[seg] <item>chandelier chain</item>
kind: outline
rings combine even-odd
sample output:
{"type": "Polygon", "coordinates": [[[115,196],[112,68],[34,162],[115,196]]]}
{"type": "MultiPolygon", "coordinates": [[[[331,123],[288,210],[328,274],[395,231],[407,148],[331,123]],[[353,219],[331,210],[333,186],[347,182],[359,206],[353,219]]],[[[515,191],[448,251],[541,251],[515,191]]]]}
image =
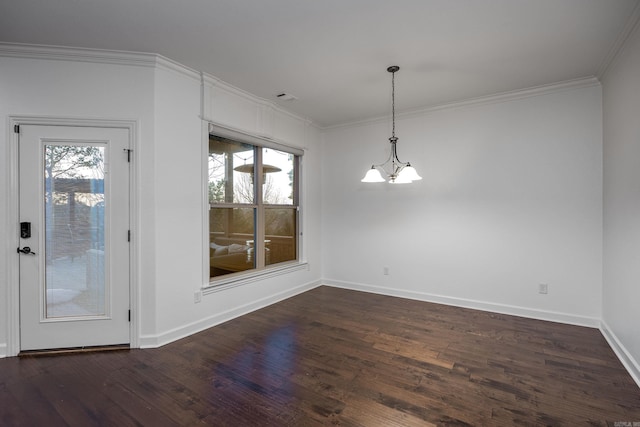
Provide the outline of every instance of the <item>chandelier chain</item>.
{"type": "Polygon", "coordinates": [[[392,72],[392,137],[396,138],[395,137],[395,72],[392,72]]]}

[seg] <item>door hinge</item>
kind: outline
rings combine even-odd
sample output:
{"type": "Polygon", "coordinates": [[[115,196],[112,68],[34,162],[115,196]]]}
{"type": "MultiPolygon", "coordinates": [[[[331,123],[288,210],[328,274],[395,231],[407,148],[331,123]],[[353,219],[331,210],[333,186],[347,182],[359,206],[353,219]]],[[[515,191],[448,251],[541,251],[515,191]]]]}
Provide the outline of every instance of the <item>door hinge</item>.
{"type": "Polygon", "coordinates": [[[128,230],[127,233],[127,242],[130,242],[131,240],[131,230],[128,230]]]}
{"type": "Polygon", "coordinates": [[[130,162],[131,161],[131,157],[132,149],[124,149],[124,150],[127,154],[127,162],[130,162]]]}
{"type": "Polygon", "coordinates": [[[128,321],[131,322],[131,310],[128,310],[128,321]]]}
{"type": "Polygon", "coordinates": [[[19,134],[20,130],[20,126],[18,125],[14,125],[14,133],[15,133],[19,134]]]}

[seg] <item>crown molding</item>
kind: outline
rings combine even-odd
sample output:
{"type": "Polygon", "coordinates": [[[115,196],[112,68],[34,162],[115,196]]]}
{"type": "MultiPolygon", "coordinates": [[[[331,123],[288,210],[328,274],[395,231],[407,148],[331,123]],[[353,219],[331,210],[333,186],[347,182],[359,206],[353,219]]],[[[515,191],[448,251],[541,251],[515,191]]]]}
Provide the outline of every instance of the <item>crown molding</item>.
{"type": "Polygon", "coordinates": [[[158,55],[154,54],[124,51],[107,50],[43,45],[36,45],[13,43],[0,43],[0,56],[19,58],[85,62],[150,67],[154,67],[157,62],[158,55]]]}
{"type": "Polygon", "coordinates": [[[155,58],[155,63],[157,68],[182,75],[197,81],[197,82],[201,82],[201,73],[169,58],[165,57],[161,55],[154,54],[155,58]]]}
{"type": "Polygon", "coordinates": [[[640,2],[637,2],[628,19],[625,25],[621,31],[605,57],[599,67],[596,75],[601,82],[609,68],[623,49],[626,42],[640,26],[640,2]]]}
{"type": "MultiPolygon", "coordinates": [[[[485,96],[428,107],[404,111],[396,114],[396,118],[404,118],[449,110],[474,107],[479,106],[506,102],[564,91],[590,87],[600,86],[599,80],[593,76],[577,79],[523,89],[499,93],[491,95],[485,96]]],[[[373,118],[330,126],[322,127],[321,130],[328,130],[352,127],[374,123],[388,120],[391,115],[386,115],[373,118]]]]}
{"type": "Polygon", "coordinates": [[[120,51],[58,46],[21,44],[15,43],[0,43],[0,56],[9,57],[31,59],[54,60],[76,62],[86,62],[93,63],[157,68],[184,75],[196,80],[200,81],[200,73],[175,61],[158,54],[141,52],[120,51]]]}

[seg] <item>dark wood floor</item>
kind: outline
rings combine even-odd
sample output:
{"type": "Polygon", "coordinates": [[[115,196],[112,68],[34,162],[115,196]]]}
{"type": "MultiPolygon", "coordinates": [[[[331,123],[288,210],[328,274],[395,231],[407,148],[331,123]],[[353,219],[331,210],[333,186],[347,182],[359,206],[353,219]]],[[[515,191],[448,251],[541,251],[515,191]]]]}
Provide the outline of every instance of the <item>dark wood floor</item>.
{"type": "Polygon", "coordinates": [[[326,425],[346,426],[519,425],[548,425],[555,426],[604,425],[614,426],[616,422],[640,422],[640,391],[597,330],[325,287],[324,286],[158,349],[69,355],[54,357],[7,358],[0,361],[0,425],[5,426],[107,425],[112,426],[303,426],[326,425]]]}

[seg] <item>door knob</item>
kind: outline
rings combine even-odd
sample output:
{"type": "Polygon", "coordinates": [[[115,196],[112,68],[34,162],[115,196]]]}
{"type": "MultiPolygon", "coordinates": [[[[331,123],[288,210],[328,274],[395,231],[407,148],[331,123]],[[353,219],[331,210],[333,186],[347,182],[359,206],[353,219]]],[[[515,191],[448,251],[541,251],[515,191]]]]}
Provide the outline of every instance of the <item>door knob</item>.
{"type": "Polygon", "coordinates": [[[31,248],[27,246],[25,246],[25,247],[21,249],[19,247],[17,250],[18,253],[29,254],[36,255],[36,253],[31,251],[31,248]]]}

